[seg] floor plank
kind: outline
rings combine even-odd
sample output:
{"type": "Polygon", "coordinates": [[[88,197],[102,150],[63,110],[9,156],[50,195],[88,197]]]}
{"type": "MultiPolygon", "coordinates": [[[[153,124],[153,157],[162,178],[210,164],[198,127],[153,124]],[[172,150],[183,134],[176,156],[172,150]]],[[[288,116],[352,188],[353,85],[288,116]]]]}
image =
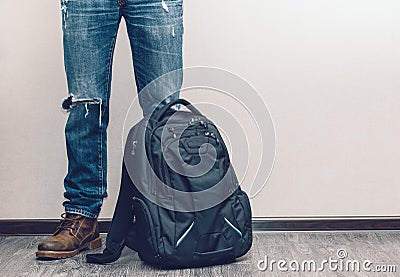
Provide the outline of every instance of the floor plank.
{"type": "MultiPolygon", "coordinates": [[[[362,271],[358,272],[339,270],[331,271],[326,264],[323,272],[312,272],[302,271],[296,272],[289,270],[285,272],[278,269],[276,264],[272,271],[270,267],[264,271],[260,271],[256,264],[267,256],[269,262],[273,260],[284,260],[288,263],[295,261],[299,262],[314,260],[318,266],[323,259],[335,259],[344,261],[355,260],[362,262],[369,259],[374,265],[395,265],[398,272],[400,271],[400,232],[390,231],[381,231],[379,232],[322,232],[318,233],[308,232],[288,232],[284,233],[272,232],[255,233],[253,246],[249,253],[239,259],[233,264],[191,269],[165,270],[154,268],[142,262],[136,253],[129,249],[124,249],[121,258],[116,262],[110,265],[90,265],[85,262],[85,253],[99,252],[99,250],[86,251],[70,259],[46,261],[35,260],[36,245],[46,237],[42,236],[6,236],[0,237],[0,276],[113,276],[163,276],[174,277],[233,276],[366,276],[400,276],[396,273],[375,273],[362,271]],[[336,252],[341,249],[348,253],[345,258],[339,259],[336,252]]],[[[105,235],[101,236],[105,239],[105,235]]]]}

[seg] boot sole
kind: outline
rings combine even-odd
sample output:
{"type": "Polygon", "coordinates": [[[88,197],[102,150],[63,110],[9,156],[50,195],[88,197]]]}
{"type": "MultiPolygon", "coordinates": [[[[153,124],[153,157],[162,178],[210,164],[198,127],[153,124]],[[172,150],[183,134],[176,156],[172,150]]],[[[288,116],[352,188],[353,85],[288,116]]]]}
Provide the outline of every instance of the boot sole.
{"type": "Polygon", "coordinates": [[[88,250],[95,249],[101,247],[102,243],[102,241],[100,237],[99,237],[95,239],[82,245],[78,248],[74,250],[68,251],[58,251],[38,250],[36,253],[36,258],[41,258],[58,259],[62,259],[72,257],[79,253],[80,251],[84,250],[88,250]]]}

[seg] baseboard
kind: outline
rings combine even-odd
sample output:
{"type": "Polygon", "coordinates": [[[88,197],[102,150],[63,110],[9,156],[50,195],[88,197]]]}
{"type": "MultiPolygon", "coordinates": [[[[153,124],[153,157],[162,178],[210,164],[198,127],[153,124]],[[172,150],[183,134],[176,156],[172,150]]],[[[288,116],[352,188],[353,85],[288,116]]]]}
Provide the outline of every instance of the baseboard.
{"type": "MultiPolygon", "coordinates": [[[[51,234],[55,231],[57,226],[60,224],[60,220],[54,219],[20,219],[16,220],[9,219],[5,220],[0,220],[0,235],[38,235],[51,234]]],[[[111,219],[106,219],[104,220],[99,220],[99,229],[102,234],[108,232],[109,227],[111,223],[111,219]]]]}
{"type": "MultiPolygon", "coordinates": [[[[389,218],[385,217],[379,218],[364,218],[309,218],[303,219],[281,218],[269,218],[253,219],[253,230],[256,231],[353,231],[376,230],[400,230],[400,218],[395,217],[389,218]]],[[[27,220],[19,219],[17,220],[0,220],[0,235],[32,235],[49,234],[53,233],[59,223],[59,220],[47,219],[38,220],[32,219],[27,220]]],[[[100,219],[99,222],[100,232],[105,233],[108,231],[111,223],[111,219],[100,219]]]]}
{"type": "Polygon", "coordinates": [[[282,218],[284,219],[276,219],[272,218],[268,219],[253,220],[253,229],[256,231],[354,231],[377,230],[400,230],[400,218],[395,217],[389,218],[385,217],[379,218],[354,218],[349,217],[345,218],[318,218],[296,219],[282,218]]]}

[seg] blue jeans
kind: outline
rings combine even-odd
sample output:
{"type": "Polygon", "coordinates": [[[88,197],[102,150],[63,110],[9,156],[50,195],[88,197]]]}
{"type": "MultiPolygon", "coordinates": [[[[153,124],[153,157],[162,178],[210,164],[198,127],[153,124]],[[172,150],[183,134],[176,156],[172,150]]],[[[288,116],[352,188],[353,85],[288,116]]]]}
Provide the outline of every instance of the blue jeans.
{"type": "Polygon", "coordinates": [[[69,95],[61,105],[69,114],[65,129],[66,145],[68,160],[68,171],[64,181],[65,191],[64,195],[67,200],[63,203],[66,212],[83,215],[95,219],[100,211],[103,200],[107,195],[107,137],[106,132],[109,120],[109,106],[113,55],[119,24],[123,16],[125,20],[131,47],[136,85],[139,95],[139,102],[145,115],[152,111],[158,103],[167,96],[167,101],[179,97],[179,90],[182,84],[182,55],[183,13],[182,0],[61,0],[64,55],[64,59],[69,95]],[[172,78],[150,94],[140,93],[145,86],[155,79],[171,71],[178,72],[172,78]]]}

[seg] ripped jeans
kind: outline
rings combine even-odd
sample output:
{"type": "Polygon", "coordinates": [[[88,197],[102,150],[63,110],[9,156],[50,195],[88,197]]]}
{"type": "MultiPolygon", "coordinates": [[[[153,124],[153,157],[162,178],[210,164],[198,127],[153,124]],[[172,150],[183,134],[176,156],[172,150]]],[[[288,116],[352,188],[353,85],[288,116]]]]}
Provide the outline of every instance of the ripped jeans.
{"type": "Polygon", "coordinates": [[[64,58],[69,94],[61,106],[69,113],[65,129],[66,145],[68,161],[68,171],[64,181],[65,191],[64,195],[67,200],[63,203],[66,212],[83,215],[95,219],[99,214],[103,201],[107,194],[107,137],[106,132],[109,120],[109,105],[113,55],[120,20],[124,17],[130,42],[136,86],[139,93],[139,101],[144,115],[150,113],[167,95],[166,102],[179,97],[179,90],[182,84],[182,57],[183,13],[182,0],[61,0],[64,58]],[[145,86],[155,79],[171,71],[177,72],[174,76],[150,93],[140,93],[145,86]]]}

